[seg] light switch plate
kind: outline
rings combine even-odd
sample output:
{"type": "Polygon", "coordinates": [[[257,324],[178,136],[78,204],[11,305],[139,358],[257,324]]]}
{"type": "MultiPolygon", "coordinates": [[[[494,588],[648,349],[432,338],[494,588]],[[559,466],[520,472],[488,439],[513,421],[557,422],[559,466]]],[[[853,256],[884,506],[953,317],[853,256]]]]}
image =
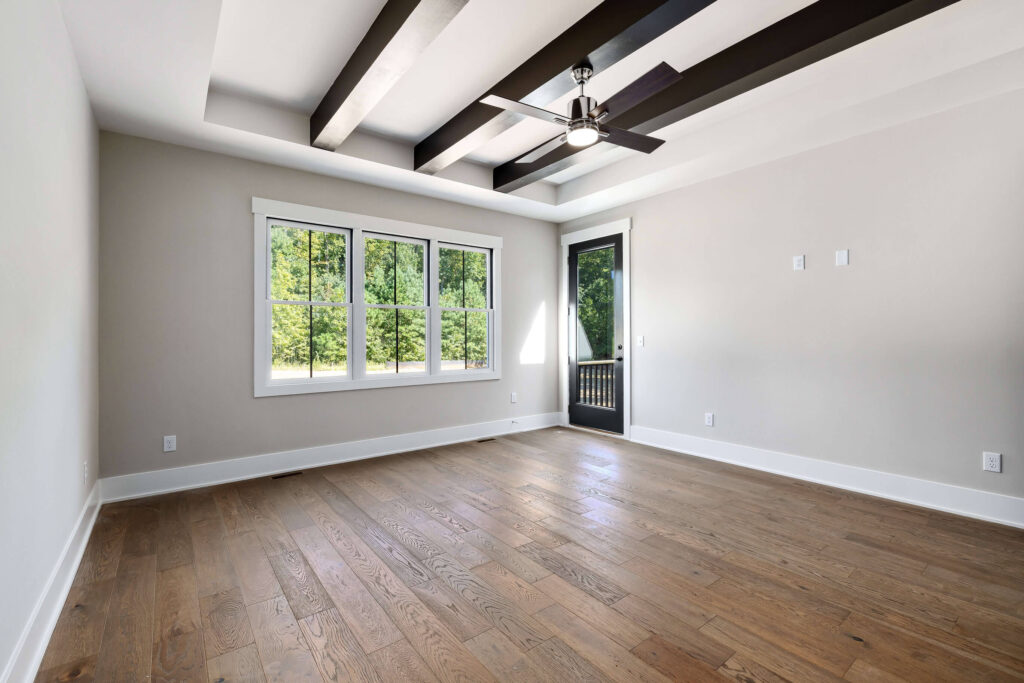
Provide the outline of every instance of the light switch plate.
{"type": "Polygon", "coordinates": [[[850,264],[849,255],[849,249],[844,249],[842,250],[836,250],[836,266],[846,266],[850,264]]]}
{"type": "Polygon", "coordinates": [[[805,255],[799,255],[793,257],[793,270],[797,271],[801,271],[805,269],[805,255]]]}
{"type": "Polygon", "coordinates": [[[641,348],[645,347],[645,339],[643,335],[639,335],[637,338],[637,346],[641,348]]]}

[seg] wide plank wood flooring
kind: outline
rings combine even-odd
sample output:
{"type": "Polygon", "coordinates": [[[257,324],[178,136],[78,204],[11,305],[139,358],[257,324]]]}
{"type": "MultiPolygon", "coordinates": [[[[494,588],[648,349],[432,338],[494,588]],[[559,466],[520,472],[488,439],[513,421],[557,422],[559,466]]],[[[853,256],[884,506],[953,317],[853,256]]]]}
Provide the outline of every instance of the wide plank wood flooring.
{"type": "Polygon", "coordinates": [[[563,428],[555,428],[305,471],[301,475],[247,481],[103,506],[38,675],[37,681],[667,681],[1024,681],[1024,532],[563,428]]]}

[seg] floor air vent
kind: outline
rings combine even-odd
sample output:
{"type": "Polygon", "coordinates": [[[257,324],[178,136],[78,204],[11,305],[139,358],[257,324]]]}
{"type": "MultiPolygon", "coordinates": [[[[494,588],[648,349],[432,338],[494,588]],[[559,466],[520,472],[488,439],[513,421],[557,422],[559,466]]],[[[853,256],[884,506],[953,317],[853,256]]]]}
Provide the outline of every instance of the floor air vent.
{"type": "Polygon", "coordinates": [[[494,438],[484,438],[486,439],[481,439],[476,442],[478,443],[482,443],[491,442],[497,440],[494,438]]]}
{"type": "Polygon", "coordinates": [[[269,478],[274,479],[278,479],[295,476],[303,474],[303,471],[296,471],[292,472],[289,472],[276,475],[273,475],[269,478]]]}

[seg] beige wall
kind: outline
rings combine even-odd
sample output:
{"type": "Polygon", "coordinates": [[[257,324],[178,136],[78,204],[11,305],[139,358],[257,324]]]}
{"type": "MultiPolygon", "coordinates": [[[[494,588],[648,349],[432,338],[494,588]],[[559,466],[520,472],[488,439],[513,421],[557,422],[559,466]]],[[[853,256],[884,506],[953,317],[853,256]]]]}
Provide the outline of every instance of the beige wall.
{"type": "MultiPolygon", "coordinates": [[[[5,0],[0,11],[0,97],[3,109],[0,131],[0,203],[6,212],[0,226],[0,289],[4,293],[0,323],[0,617],[0,678],[73,529],[95,481],[97,469],[97,294],[98,188],[96,128],[57,4],[53,0],[5,0]]],[[[12,673],[17,681],[35,674],[19,668],[12,673]]],[[[21,658],[21,666],[30,666],[31,652],[21,658]]]]}
{"type": "Polygon", "coordinates": [[[646,348],[635,349],[632,386],[634,424],[1019,496],[1024,495],[1024,125],[1024,92],[1014,93],[660,196],[562,226],[564,232],[632,215],[632,334],[645,336],[646,348]],[[982,450],[1004,453],[1004,474],[981,471],[982,450]],[[836,268],[833,252],[851,249],[851,266],[836,268]],[[807,255],[807,271],[793,272],[791,258],[807,255]],[[702,425],[705,411],[717,414],[714,428],[702,425]]]}
{"type": "Polygon", "coordinates": [[[553,224],[116,134],[101,133],[101,310],[101,471],[109,476],[554,411],[557,384],[554,327],[558,235],[553,224]],[[502,236],[502,354],[503,376],[501,380],[254,399],[252,383],[253,224],[250,198],[254,196],[502,236]],[[545,329],[541,364],[520,364],[520,352],[537,318],[545,329]],[[178,452],[162,454],[161,435],[176,434],[178,452]],[[509,392],[517,391],[519,403],[511,405],[509,392]]]}

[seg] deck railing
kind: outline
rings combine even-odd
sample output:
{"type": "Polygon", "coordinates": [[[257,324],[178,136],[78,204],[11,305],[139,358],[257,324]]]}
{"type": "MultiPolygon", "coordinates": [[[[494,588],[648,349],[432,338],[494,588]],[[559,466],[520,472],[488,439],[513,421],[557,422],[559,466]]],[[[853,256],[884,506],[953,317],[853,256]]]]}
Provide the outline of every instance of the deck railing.
{"type": "Polygon", "coordinates": [[[610,360],[578,362],[578,402],[585,404],[615,409],[615,360],[610,360]]]}

